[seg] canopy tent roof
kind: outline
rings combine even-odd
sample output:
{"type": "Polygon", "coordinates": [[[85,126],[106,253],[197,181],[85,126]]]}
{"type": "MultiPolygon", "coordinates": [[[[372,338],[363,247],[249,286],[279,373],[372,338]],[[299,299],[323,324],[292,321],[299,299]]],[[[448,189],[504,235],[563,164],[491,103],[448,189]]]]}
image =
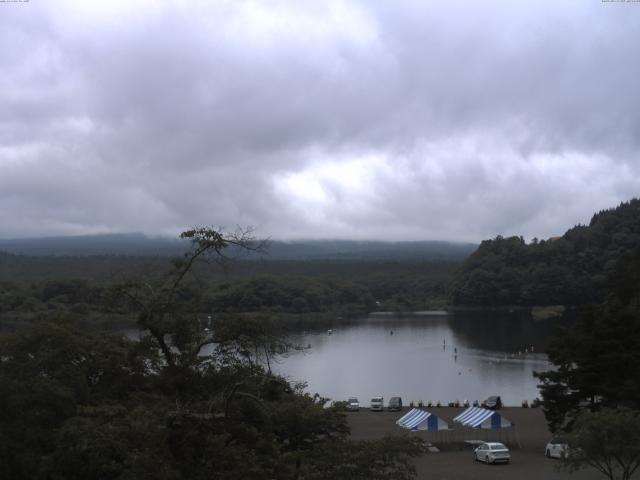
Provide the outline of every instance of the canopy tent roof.
{"type": "Polygon", "coordinates": [[[491,429],[500,428],[504,428],[512,426],[511,422],[502,416],[499,412],[479,407],[470,407],[454,418],[453,421],[460,423],[465,426],[469,426],[475,428],[491,429]]]}
{"type": "Polygon", "coordinates": [[[404,428],[412,430],[436,431],[443,430],[448,430],[449,426],[447,423],[435,415],[427,411],[413,408],[406,414],[396,421],[396,424],[404,428]]]}

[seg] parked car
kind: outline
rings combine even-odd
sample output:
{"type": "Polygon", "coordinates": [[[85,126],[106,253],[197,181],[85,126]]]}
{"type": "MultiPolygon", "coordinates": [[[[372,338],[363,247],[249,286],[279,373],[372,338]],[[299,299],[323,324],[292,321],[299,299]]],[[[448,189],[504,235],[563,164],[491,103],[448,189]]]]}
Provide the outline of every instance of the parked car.
{"type": "Polygon", "coordinates": [[[568,445],[565,440],[559,437],[555,437],[545,446],[545,456],[548,458],[563,458],[567,455],[568,451],[568,445]]]}
{"type": "Polygon", "coordinates": [[[501,397],[499,396],[490,396],[485,402],[486,409],[487,408],[492,410],[496,410],[502,408],[502,404],[501,397]]]}
{"type": "Polygon", "coordinates": [[[346,409],[350,411],[359,411],[360,409],[358,398],[354,397],[349,397],[347,404],[346,409]]]}
{"type": "Polygon", "coordinates": [[[510,462],[510,453],[507,447],[503,443],[487,442],[479,445],[474,451],[475,461],[482,461],[488,464],[501,462],[508,463],[510,462]]]}
{"type": "Polygon", "coordinates": [[[384,410],[384,406],[383,397],[373,397],[371,400],[370,406],[370,410],[373,411],[382,411],[384,410]]]}
{"type": "Polygon", "coordinates": [[[388,411],[400,411],[402,408],[402,401],[401,397],[391,397],[388,404],[388,411]]]}

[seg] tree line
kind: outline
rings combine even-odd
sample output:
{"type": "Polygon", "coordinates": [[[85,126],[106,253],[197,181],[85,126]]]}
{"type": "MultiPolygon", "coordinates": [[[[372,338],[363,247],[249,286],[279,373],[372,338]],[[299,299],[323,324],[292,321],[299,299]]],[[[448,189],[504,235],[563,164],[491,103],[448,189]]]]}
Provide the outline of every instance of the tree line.
{"type": "MultiPolygon", "coordinates": [[[[194,275],[184,279],[180,286],[180,295],[194,304],[200,313],[217,314],[260,313],[279,315],[325,314],[335,317],[364,314],[376,310],[417,310],[442,306],[446,303],[448,283],[457,264],[440,263],[285,261],[260,262],[239,261],[223,270],[197,264],[192,267],[194,275]]],[[[115,287],[123,282],[162,278],[171,263],[165,259],[141,259],[133,256],[130,265],[115,256],[111,265],[105,257],[71,258],[66,275],[64,269],[57,278],[51,274],[57,268],[60,258],[37,258],[5,255],[16,270],[24,266],[19,278],[13,278],[4,270],[0,276],[0,330],[12,330],[64,314],[75,318],[89,328],[121,328],[132,325],[128,319],[126,302],[116,294],[115,287]]]]}
{"type": "Polygon", "coordinates": [[[569,230],[561,237],[544,240],[533,239],[529,244],[521,237],[497,237],[492,240],[483,241],[475,252],[467,258],[455,274],[450,287],[450,298],[454,305],[492,306],[501,305],[533,306],[538,305],[580,305],[604,300],[608,287],[608,279],[614,272],[619,260],[640,244],[640,199],[634,199],[615,208],[595,213],[588,226],[579,225],[569,230]]]}

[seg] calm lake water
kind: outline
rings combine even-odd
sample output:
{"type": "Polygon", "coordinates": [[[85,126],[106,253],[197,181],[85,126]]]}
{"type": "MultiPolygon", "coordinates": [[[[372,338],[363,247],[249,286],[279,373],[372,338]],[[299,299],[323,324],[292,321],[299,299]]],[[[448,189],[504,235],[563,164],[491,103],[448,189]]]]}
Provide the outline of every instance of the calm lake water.
{"type": "Polygon", "coordinates": [[[311,347],[303,352],[296,352],[278,360],[275,370],[292,381],[307,381],[309,393],[317,393],[335,400],[345,400],[350,396],[358,397],[362,405],[367,406],[372,396],[385,396],[385,402],[392,396],[401,396],[407,405],[410,400],[423,401],[483,400],[492,395],[500,395],[506,405],[520,405],[523,399],[531,400],[538,396],[537,381],[531,373],[551,368],[546,356],[542,353],[549,340],[554,322],[535,322],[526,315],[516,312],[458,312],[454,315],[426,314],[403,316],[395,314],[373,314],[365,318],[346,323],[338,322],[332,326],[332,334],[326,330],[302,333],[296,337],[297,343],[311,347]]]}

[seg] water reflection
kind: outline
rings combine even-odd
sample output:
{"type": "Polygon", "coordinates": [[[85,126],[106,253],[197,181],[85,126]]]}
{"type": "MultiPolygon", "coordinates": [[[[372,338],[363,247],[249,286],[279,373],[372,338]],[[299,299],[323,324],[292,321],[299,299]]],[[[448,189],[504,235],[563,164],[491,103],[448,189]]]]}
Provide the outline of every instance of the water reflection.
{"type": "Polygon", "coordinates": [[[514,352],[530,350],[533,345],[535,351],[543,352],[547,346],[550,337],[550,333],[557,322],[553,320],[539,321],[533,321],[527,311],[497,311],[489,313],[483,312],[463,311],[455,313],[450,320],[451,327],[459,337],[463,338],[466,343],[478,349],[494,351],[514,352]]]}
{"type": "Polygon", "coordinates": [[[344,399],[350,396],[358,396],[364,405],[373,396],[382,395],[386,398],[396,395],[402,396],[406,403],[412,400],[449,402],[456,399],[481,400],[491,395],[501,395],[506,404],[514,405],[539,396],[532,371],[549,369],[546,356],[541,353],[547,344],[553,322],[535,322],[521,314],[464,312],[449,316],[371,316],[349,324],[333,325],[331,336],[325,330],[301,334],[297,340],[302,345],[312,345],[308,351],[293,354],[279,361],[278,371],[294,381],[303,380],[308,382],[310,393],[316,392],[334,399],[344,399]]]}

